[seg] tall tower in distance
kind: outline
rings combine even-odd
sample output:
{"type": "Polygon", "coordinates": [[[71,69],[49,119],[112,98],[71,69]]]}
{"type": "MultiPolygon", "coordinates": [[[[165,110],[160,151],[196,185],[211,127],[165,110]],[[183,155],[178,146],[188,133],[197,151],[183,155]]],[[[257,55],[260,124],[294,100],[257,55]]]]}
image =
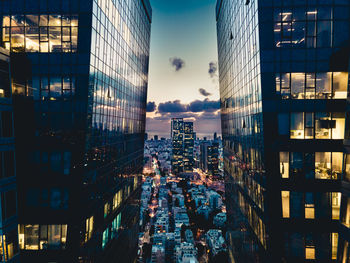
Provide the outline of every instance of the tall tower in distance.
{"type": "Polygon", "coordinates": [[[177,174],[183,172],[183,166],[184,144],[184,122],[182,118],[173,118],[171,121],[171,130],[172,150],[171,165],[172,173],[177,174]]]}
{"type": "Polygon", "coordinates": [[[183,160],[184,164],[184,172],[191,172],[193,171],[194,161],[194,137],[195,135],[193,129],[193,122],[184,122],[184,156],[183,160]]]}
{"type": "Polygon", "coordinates": [[[218,0],[216,10],[220,77],[220,88],[226,186],[226,194],[229,234],[232,238],[231,254],[236,256],[239,262],[283,262],[345,262],[349,261],[350,207],[349,191],[350,187],[349,99],[350,25],[350,2],[346,0],[303,1],[293,0],[268,1],[263,0],[218,0]]]}
{"type": "Polygon", "coordinates": [[[171,129],[172,151],[172,156],[171,161],[172,167],[172,171],[174,174],[178,174],[182,172],[192,172],[194,163],[194,140],[195,134],[193,130],[193,122],[184,122],[182,118],[172,118],[171,123],[171,129]]]}
{"type": "MultiPolygon", "coordinates": [[[[10,51],[16,147],[16,166],[18,189],[19,244],[22,262],[134,262],[137,253],[139,211],[138,204],[142,172],[148,77],[148,69],[152,10],[148,0],[88,0],[84,1],[72,0],[3,0],[0,5],[1,45],[10,51]]],[[[6,237],[6,243],[12,239],[6,237]]]]}

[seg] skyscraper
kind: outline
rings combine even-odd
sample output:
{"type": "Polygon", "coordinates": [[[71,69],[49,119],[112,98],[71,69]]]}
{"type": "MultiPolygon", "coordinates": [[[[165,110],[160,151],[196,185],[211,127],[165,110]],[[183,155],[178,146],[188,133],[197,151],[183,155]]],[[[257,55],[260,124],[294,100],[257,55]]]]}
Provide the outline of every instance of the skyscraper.
{"type": "Polygon", "coordinates": [[[349,174],[348,151],[347,102],[349,81],[348,74],[349,68],[350,2],[342,0],[309,1],[289,0],[274,1],[254,0],[243,1],[229,0],[217,0],[217,20],[223,136],[228,218],[232,231],[237,231],[230,240],[235,244],[235,250],[231,244],[231,254],[246,262],[256,262],[257,258],[265,262],[302,262],[306,261],[329,262],[349,261],[348,243],[350,210],[346,208],[348,197],[349,174]]]}
{"type": "Polygon", "coordinates": [[[184,171],[187,172],[191,172],[193,171],[194,161],[194,137],[193,126],[193,122],[184,122],[184,156],[183,160],[184,164],[184,171]]]}
{"type": "Polygon", "coordinates": [[[15,164],[16,158],[14,140],[13,110],[10,79],[10,62],[9,51],[3,48],[0,48],[0,121],[0,138],[1,142],[0,151],[0,181],[1,203],[0,232],[1,230],[0,247],[0,258],[1,262],[18,262],[19,256],[18,238],[17,207],[16,171],[15,164]]]}
{"type": "Polygon", "coordinates": [[[22,262],[112,262],[131,262],[136,255],[138,231],[138,200],[140,180],[142,170],[150,36],[152,10],[148,0],[89,0],[85,1],[61,0],[3,0],[0,5],[2,34],[2,45],[11,52],[13,82],[12,83],[15,124],[18,189],[19,241],[22,262]]]}
{"type": "Polygon", "coordinates": [[[192,172],[194,163],[194,140],[195,134],[193,131],[193,122],[184,122],[182,118],[173,118],[171,124],[172,153],[171,163],[172,165],[172,172],[176,174],[183,172],[192,172]]]}
{"type": "Polygon", "coordinates": [[[176,174],[183,172],[183,165],[184,143],[184,123],[182,118],[173,118],[171,124],[171,135],[172,145],[171,168],[173,173],[176,174]]]}
{"type": "Polygon", "coordinates": [[[219,144],[216,142],[205,141],[200,144],[200,168],[204,171],[212,175],[219,175],[218,164],[219,166],[219,144]]]}

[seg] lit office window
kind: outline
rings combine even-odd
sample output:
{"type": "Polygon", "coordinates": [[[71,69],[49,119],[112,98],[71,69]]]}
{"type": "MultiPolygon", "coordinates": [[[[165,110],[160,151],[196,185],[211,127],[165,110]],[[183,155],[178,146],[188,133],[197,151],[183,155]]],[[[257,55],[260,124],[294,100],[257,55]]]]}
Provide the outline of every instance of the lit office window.
{"type": "Polygon", "coordinates": [[[65,249],[67,238],[67,225],[19,225],[19,244],[21,249],[30,250],[63,249],[65,249]]]}
{"type": "Polygon", "coordinates": [[[313,193],[305,193],[305,218],[308,219],[314,219],[315,217],[315,206],[313,193]]]}
{"type": "Polygon", "coordinates": [[[305,241],[305,259],[316,259],[315,247],[313,235],[311,234],[306,234],[304,239],[305,241]]]}
{"type": "Polygon", "coordinates": [[[338,233],[331,233],[331,237],[332,249],[332,260],[337,260],[338,244],[338,233]]]}
{"type": "Polygon", "coordinates": [[[346,181],[350,181],[350,154],[346,154],[345,161],[345,179],[346,181]]]}
{"type": "Polygon", "coordinates": [[[310,113],[297,112],[291,113],[290,124],[290,138],[293,139],[344,139],[345,129],[345,113],[338,113],[322,112],[310,113]]]}
{"type": "Polygon", "coordinates": [[[78,28],[78,21],[77,16],[45,15],[16,15],[12,16],[3,16],[3,40],[5,47],[13,52],[40,52],[44,53],[49,52],[76,52],[77,48],[78,28]]]}
{"type": "Polygon", "coordinates": [[[113,202],[113,210],[117,209],[117,207],[118,209],[122,201],[122,190],[120,190],[114,195],[113,202]]]}
{"type": "Polygon", "coordinates": [[[289,152],[280,152],[280,173],[282,178],[289,178],[289,152]]]}
{"type": "Polygon", "coordinates": [[[342,209],[341,213],[342,217],[341,219],[341,223],[347,227],[350,228],[350,198],[348,197],[343,197],[342,203],[343,202],[345,203],[343,204],[341,209],[342,209]]]}
{"type": "Polygon", "coordinates": [[[280,95],[282,99],[347,99],[348,83],[348,72],[319,72],[317,73],[285,73],[279,74],[277,73],[275,77],[276,81],[276,94],[280,95]]]}
{"type": "Polygon", "coordinates": [[[296,113],[292,113],[291,115],[290,134],[290,138],[293,139],[304,139],[304,113],[300,112],[296,113]]]}
{"type": "Polygon", "coordinates": [[[94,220],[94,216],[90,216],[92,217],[86,219],[85,230],[85,242],[86,242],[91,239],[93,231],[94,220]]]}
{"type": "Polygon", "coordinates": [[[315,246],[305,246],[305,259],[311,260],[315,259],[315,246]]]}
{"type": "Polygon", "coordinates": [[[334,179],[332,180],[340,179],[343,167],[343,153],[339,152],[316,152],[315,155],[315,178],[318,179],[334,179]]]}
{"type": "Polygon", "coordinates": [[[282,214],[283,218],[289,218],[290,216],[290,192],[288,191],[281,191],[282,205],[282,214]]]}
{"type": "Polygon", "coordinates": [[[340,216],[340,211],[341,197],[341,193],[337,192],[334,192],[332,193],[331,194],[332,213],[332,219],[334,220],[338,220],[340,216]]]}
{"type": "Polygon", "coordinates": [[[106,204],[105,202],[104,209],[104,217],[105,219],[108,215],[110,210],[110,205],[108,201],[106,204]]]}
{"type": "Polygon", "coordinates": [[[5,233],[1,236],[0,237],[0,259],[3,261],[7,262],[7,261],[12,259],[17,253],[18,255],[18,241],[17,230],[13,230],[9,232],[5,234],[5,233]]]}

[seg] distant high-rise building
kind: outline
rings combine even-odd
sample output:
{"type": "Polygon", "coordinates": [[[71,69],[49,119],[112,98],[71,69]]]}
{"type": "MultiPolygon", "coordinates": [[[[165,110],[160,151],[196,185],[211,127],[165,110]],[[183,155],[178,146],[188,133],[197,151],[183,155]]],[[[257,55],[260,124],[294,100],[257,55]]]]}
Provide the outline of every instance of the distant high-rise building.
{"type": "Polygon", "coordinates": [[[173,118],[171,125],[172,150],[172,157],[171,161],[172,165],[172,173],[188,172],[192,172],[194,163],[194,141],[193,122],[184,122],[182,118],[173,118]]]}
{"type": "Polygon", "coordinates": [[[200,147],[200,167],[203,171],[207,172],[208,170],[208,152],[209,142],[203,141],[205,142],[201,142],[200,147]]]}
{"type": "Polygon", "coordinates": [[[184,122],[182,118],[173,118],[171,124],[171,128],[172,150],[172,155],[171,160],[172,172],[175,174],[179,174],[177,173],[183,172],[183,165],[184,143],[184,122]]]}
{"type": "Polygon", "coordinates": [[[217,133],[215,131],[213,138],[215,142],[218,138],[217,137],[217,133]]]}
{"type": "Polygon", "coordinates": [[[0,151],[0,180],[1,206],[0,229],[1,233],[0,260],[2,262],[18,262],[19,258],[17,210],[17,194],[15,161],[16,163],[13,116],[13,110],[10,80],[10,60],[9,53],[6,49],[0,48],[0,138],[1,142],[0,151]]]}
{"type": "MultiPolygon", "coordinates": [[[[8,170],[3,172],[9,176],[8,200],[13,200],[15,186],[13,172],[17,172],[18,196],[19,246],[21,250],[21,262],[132,262],[136,258],[138,231],[138,192],[142,172],[150,35],[152,11],[148,0],[110,0],[106,1],[88,0],[84,1],[66,0],[2,0],[0,6],[1,44],[11,52],[11,67],[16,147],[16,169],[10,167],[14,164],[13,139],[5,139],[9,144],[1,160],[5,160],[8,170]]],[[[16,253],[15,233],[7,236],[14,228],[2,231],[1,249],[12,256],[16,253]]],[[[8,130],[12,119],[11,106],[5,108],[2,121],[8,121],[8,130]]],[[[15,214],[15,201],[9,202],[8,213],[15,214]]]]}
{"type": "Polygon", "coordinates": [[[204,171],[212,175],[218,175],[219,173],[218,164],[219,166],[219,144],[216,142],[205,141],[200,144],[200,168],[204,171]]]}
{"type": "Polygon", "coordinates": [[[226,186],[226,199],[230,240],[234,242],[230,247],[233,255],[246,262],[349,262],[350,210],[349,186],[350,179],[349,106],[349,84],[350,2],[346,0],[305,1],[293,0],[270,1],[260,0],[241,1],[233,0],[217,0],[217,21],[222,121],[226,186]]]}
{"type": "Polygon", "coordinates": [[[184,165],[184,171],[187,172],[191,172],[193,171],[194,161],[194,137],[193,126],[193,122],[184,122],[184,155],[183,159],[184,165]]]}

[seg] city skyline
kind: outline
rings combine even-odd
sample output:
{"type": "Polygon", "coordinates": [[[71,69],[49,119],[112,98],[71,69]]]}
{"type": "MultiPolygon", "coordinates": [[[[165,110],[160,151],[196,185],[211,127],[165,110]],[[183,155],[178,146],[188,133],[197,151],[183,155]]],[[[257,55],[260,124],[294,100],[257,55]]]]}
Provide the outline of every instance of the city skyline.
{"type": "Polygon", "coordinates": [[[239,263],[350,263],[350,0],[36,0],[0,0],[0,263],[7,263],[239,263]]]}
{"type": "Polygon", "coordinates": [[[216,0],[172,0],[168,1],[160,0],[151,0],[153,15],[151,38],[150,65],[148,95],[148,108],[146,130],[150,135],[157,134],[162,137],[170,138],[170,119],[176,117],[183,118],[187,121],[193,121],[195,129],[200,136],[210,136],[215,132],[221,134],[219,94],[215,20],[215,8],[216,0]]]}

